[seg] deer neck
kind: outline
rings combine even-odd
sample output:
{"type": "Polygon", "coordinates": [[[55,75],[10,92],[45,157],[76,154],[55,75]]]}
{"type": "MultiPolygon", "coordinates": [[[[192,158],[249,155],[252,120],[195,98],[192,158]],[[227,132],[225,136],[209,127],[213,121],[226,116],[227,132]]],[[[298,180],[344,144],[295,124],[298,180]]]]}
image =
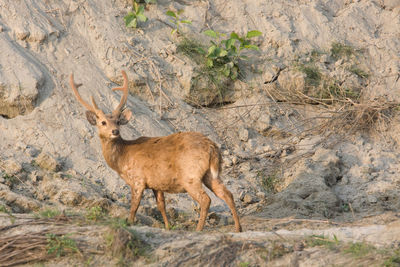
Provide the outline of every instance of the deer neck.
{"type": "Polygon", "coordinates": [[[102,150],[104,158],[109,166],[114,170],[120,173],[120,168],[119,163],[121,162],[120,159],[123,154],[124,148],[124,140],[120,137],[112,139],[105,138],[101,137],[102,150]]]}

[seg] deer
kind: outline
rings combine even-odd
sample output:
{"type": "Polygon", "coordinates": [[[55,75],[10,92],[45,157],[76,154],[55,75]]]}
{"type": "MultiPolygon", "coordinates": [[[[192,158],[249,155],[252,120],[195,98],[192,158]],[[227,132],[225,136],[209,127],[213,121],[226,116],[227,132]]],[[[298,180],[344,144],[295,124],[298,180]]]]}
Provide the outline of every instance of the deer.
{"type": "Polygon", "coordinates": [[[70,76],[70,85],[78,101],[87,109],[86,118],[90,124],[97,127],[102,149],[102,153],[107,165],[121,177],[131,189],[131,204],[128,222],[134,223],[135,216],[145,189],[152,189],[166,229],[170,229],[165,207],[164,193],[187,193],[200,205],[200,215],[197,226],[195,231],[203,231],[211,200],[204,189],[203,184],[228,205],[233,217],[236,232],[241,232],[242,230],[232,193],[225,187],[220,177],[222,160],[220,150],[214,142],[201,133],[197,132],[179,132],[160,137],[140,137],[134,140],[126,140],[121,137],[120,126],[127,124],[132,116],[132,112],[125,107],[128,96],[128,78],[125,71],[121,71],[124,81],[122,87],[113,88],[112,91],[122,91],[122,96],[119,105],[109,114],[105,114],[97,105],[92,95],[91,97],[92,105],[83,100],[77,89],[83,84],[75,84],[73,72],[70,76]]]}

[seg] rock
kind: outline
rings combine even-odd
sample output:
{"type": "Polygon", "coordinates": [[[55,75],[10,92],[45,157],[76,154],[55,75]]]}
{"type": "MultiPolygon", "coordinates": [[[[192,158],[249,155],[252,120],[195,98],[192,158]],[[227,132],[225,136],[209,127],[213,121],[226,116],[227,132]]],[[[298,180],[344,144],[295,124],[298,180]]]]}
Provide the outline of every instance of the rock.
{"type": "Polygon", "coordinates": [[[20,173],[23,169],[21,164],[14,159],[12,158],[10,159],[8,159],[2,163],[2,167],[6,174],[10,176],[16,175],[16,174],[20,173]]]}
{"type": "Polygon", "coordinates": [[[256,194],[257,198],[262,199],[260,200],[264,200],[266,198],[266,194],[265,193],[260,191],[261,192],[257,192],[256,194]]]}
{"type": "Polygon", "coordinates": [[[66,189],[65,189],[58,193],[58,200],[61,201],[59,202],[68,206],[76,206],[82,202],[83,198],[83,197],[80,193],[76,192],[66,189]]]}
{"type": "Polygon", "coordinates": [[[255,203],[259,201],[259,199],[253,194],[248,192],[242,191],[239,196],[239,198],[243,203],[247,205],[255,203]]]}
{"type": "Polygon", "coordinates": [[[238,133],[239,137],[240,140],[246,142],[248,141],[249,137],[249,133],[247,129],[245,128],[240,128],[238,133]]]}
{"type": "Polygon", "coordinates": [[[10,118],[14,118],[18,115],[23,115],[29,113],[34,109],[36,101],[39,95],[39,90],[43,85],[45,80],[44,76],[39,67],[25,54],[6,38],[4,34],[0,33],[0,45],[2,52],[0,55],[0,66],[9,66],[6,68],[0,68],[0,115],[10,118]]]}
{"type": "Polygon", "coordinates": [[[378,202],[376,201],[378,201],[376,196],[370,195],[368,195],[367,198],[369,203],[374,204],[378,202]]]}
{"type": "Polygon", "coordinates": [[[238,163],[238,157],[234,155],[231,157],[232,164],[235,165],[238,163]]]}
{"type": "Polygon", "coordinates": [[[219,224],[221,219],[220,215],[218,215],[218,214],[214,212],[210,212],[208,215],[208,222],[212,225],[217,225],[219,224]]]}
{"type": "Polygon", "coordinates": [[[12,208],[13,212],[20,213],[25,213],[35,211],[39,209],[41,205],[38,201],[34,200],[23,195],[12,192],[13,191],[0,190],[0,199],[2,199],[6,204],[12,208]]]}
{"type": "Polygon", "coordinates": [[[252,168],[251,163],[249,161],[245,161],[247,162],[242,162],[244,163],[240,164],[240,171],[243,173],[248,173],[252,168]]]}
{"type": "Polygon", "coordinates": [[[34,170],[36,171],[32,171],[29,176],[32,181],[33,182],[37,182],[42,179],[42,178],[41,174],[38,171],[34,170]]]}
{"type": "Polygon", "coordinates": [[[33,147],[28,145],[27,147],[26,145],[25,152],[26,154],[31,157],[36,157],[39,153],[40,151],[37,149],[33,147]]]}
{"type": "Polygon", "coordinates": [[[45,152],[43,152],[39,154],[39,155],[35,160],[38,165],[42,168],[50,171],[55,172],[59,171],[61,168],[61,166],[57,160],[51,155],[45,152]]]}
{"type": "Polygon", "coordinates": [[[243,202],[246,204],[251,204],[255,203],[259,201],[256,196],[248,194],[246,194],[243,199],[243,202]]]}
{"type": "Polygon", "coordinates": [[[250,139],[248,140],[246,145],[248,150],[252,151],[256,149],[258,146],[259,148],[258,143],[256,139],[250,139]]]}

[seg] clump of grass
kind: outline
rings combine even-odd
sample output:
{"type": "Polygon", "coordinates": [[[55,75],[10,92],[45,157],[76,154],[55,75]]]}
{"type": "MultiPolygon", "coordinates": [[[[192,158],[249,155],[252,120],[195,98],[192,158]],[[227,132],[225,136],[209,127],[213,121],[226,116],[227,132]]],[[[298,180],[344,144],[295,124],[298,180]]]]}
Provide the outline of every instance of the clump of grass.
{"type": "Polygon", "coordinates": [[[190,58],[197,64],[201,65],[205,64],[204,53],[205,55],[205,46],[204,46],[199,42],[195,40],[190,38],[184,37],[177,46],[177,52],[185,55],[190,58]]]}
{"type": "Polygon", "coordinates": [[[259,182],[260,182],[263,189],[268,192],[273,193],[277,193],[278,191],[278,186],[280,182],[280,178],[278,173],[277,171],[267,175],[263,172],[261,171],[257,173],[258,178],[259,182]]]}
{"type": "Polygon", "coordinates": [[[87,209],[86,214],[85,216],[88,221],[93,221],[97,222],[104,219],[107,215],[106,211],[101,207],[99,206],[94,206],[92,207],[87,209]]]}
{"type": "Polygon", "coordinates": [[[69,252],[75,253],[79,252],[76,242],[67,235],[58,235],[50,233],[46,235],[48,244],[47,247],[47,253],[50,254],[54,254],[58,257],[59,257],[63,256],[69,252]]]}
{"type": "Polygon", "coordinates": [[[47,209],[42,210],[36,213],[35,214],[36,217],[41,218],[53,218],[59,216],[61,213],[61,211],[54,209],[47,208],[47,209]]]}
{"type": "Polygon", "coordinates": [[[393,267],[400,266],[400,249],[396,249],[398,250],[393,251],[389,257],[384,261],[382,266],[387,267],[393,267]]]}
{"type": "Polygon", "coordinates": [[[123,226],[112,229],[105,235],[105,239],[106,245],[113,256],[119,258],[119,265],[125,266],[131,261],[139,257],[149,257],[149,253],[150,247],[135,231],[123,226]]]}
{"type": "Polygon", "coordinates": [[[361,258],[367,255],[376,250],[377,249],[373,246],[369,244],[362,242],[357,242],[351,244],[342,251],[345,253],[350,254],[354,257],[359,258],[361,258]]]}
{"type": "Polygon", "coordinates": [[[298,66],[298,70],[306,74],[306,82],[308,86],[319,86],[319,85],[321,81],[322,75],[320,71],[316,66],[308,64],[299,64],[298,66]]]}
{"type": "Polygon", "coordinates": [[[10,213],[7,208],[3,205],[0,205],[0,213],[4,213],[9,214],[10,213]]]}
{"type": "Polygon", "coordinates": [[[306,245],[310,247],[322,246],[327,248],[331,250],[337,250],[339,247],[340,243],[338,239],[334,234],[334,239],[331,239],[328,237],[321,235],[312,235],[305,240],[306,245]]]}
{"type": "Polygon", "coordinates": [[[348,58],[356,54],[356,50],[351,46],[347,45],[337,42],[333,42],[331,45],[330,52],[331,57],[337,60],[344,57],[348,58]]]}
{"type": "Polygon", "coordinates": [[[348,69],[348,71],[354,74],[360,78],[365,79],[369,77],[369,74],[365,71],[355,66],[352,66],[352,67],[348,69]]]}

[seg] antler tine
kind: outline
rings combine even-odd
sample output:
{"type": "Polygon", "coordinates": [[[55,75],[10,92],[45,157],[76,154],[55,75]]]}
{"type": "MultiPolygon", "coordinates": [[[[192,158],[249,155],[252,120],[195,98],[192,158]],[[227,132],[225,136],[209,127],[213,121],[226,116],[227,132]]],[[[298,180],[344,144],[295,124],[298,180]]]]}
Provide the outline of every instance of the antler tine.
{"type": "Polygon", "coordinates": [[[77,88],[81,86],[83,84],[75,84],[73,74],[71,74],[70,77],[70,85],[77,99],[87,110],[97,113],[98,109],[98,108],[95,102],[94,101],[93,96],[92,98],[93,106],[92,106],[85,101],[83,100],[78,91],[77,88]]]}
{"type": "Polygon", "coordinates": [[[117,91],[118,90],[123,91],[123,95],[121,99],[120,103],[115,109],[113,112],[113,114],[119,114],[126,103],[127,102],[128,94],[128,80],[126,72],[122,70],[121,72],[124,79],[124,82],[122,87],[117,87],[112,89],[113,91],[117,91]]]}

